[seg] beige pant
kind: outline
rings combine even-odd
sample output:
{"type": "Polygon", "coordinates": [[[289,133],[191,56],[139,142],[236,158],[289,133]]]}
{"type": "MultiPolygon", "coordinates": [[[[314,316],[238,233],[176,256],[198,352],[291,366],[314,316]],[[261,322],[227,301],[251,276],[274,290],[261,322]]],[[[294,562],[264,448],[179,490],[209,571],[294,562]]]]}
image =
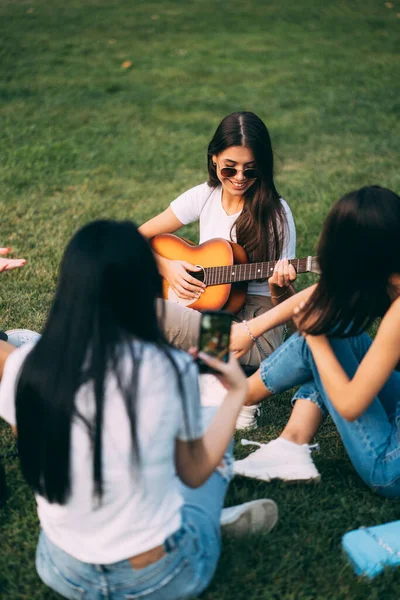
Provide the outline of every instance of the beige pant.
{"type": "MultiPolygon", "coordinates": [[[[161,321],[161,326],[168,341],[176,347],[186,350],[197,345],[199,336],[201,313],[168,300],[159,299],[157,308],[161,321]]],[[[283,325],[271,330],[259,337],[249,352],[242,356],[239,362],[243,365],[258,368],[263,359],[270,355],[282,343],[283,335],[283,325]]],[[[256,295],[247,295],[245,305],[234,317],[234,321],[241,322],[244,318],[248,321],[272,308],[271,297],[256,295]]]]}

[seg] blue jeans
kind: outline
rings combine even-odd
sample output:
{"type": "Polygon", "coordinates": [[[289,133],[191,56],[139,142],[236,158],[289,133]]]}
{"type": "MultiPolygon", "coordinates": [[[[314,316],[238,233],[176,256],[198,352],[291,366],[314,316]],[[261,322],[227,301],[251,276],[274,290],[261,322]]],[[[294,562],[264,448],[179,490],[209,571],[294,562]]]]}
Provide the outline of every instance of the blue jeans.
{"type": "MultiPolygon", "coordinates": [[[[312,400],[324,412],[330,414],[337,428],[350,459],[357,472],[366,484],[382,495],[389,497],[396,497],[400,495],[400,373],[394,372],[366,411],[355,422],[348,422],[336,411],[324,388],[311,352],[304,338],[296,333],[261,364],[261,378],[266,387],[273,393],[279,393],[298,385],[302,385],[294,397],[312,400]]],[[[355,337],[343,339],[330,338],[330,342],[337,359],[349,377],[353,377],[362,359],[373,342],[366,333],[355,337]]]]}
{"type": "MultiPolygon", "coordinates": [[[[137,570],[133,569],[129,560],[104,565],[84,563],[70,556],[51,542],[42,531],[40,535],[36,555],[36,566],[38,574],[44,583],[64,597],[72,599],[105,600],[176,600],[197,596],[208,586],[214,574],[221,550],[220,517],[227,488],[232,475],[232,443],[225,457],[225,466],[213,473],[206,483],[196,489],[191,489],[180,483],[183,500],[181,528],[164,541],[165,555],[158,561],[145,568],[137,570]]],[[[205,420],[209,421],[215,410],[211,408],[205,410],[208,414],[205,420]]]]}

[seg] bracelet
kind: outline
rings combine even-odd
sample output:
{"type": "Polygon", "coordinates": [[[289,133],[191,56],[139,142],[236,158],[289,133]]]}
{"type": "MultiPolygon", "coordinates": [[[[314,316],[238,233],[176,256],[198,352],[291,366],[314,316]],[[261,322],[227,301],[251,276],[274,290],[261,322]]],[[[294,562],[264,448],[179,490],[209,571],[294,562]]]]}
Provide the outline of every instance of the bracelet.
{"type": "Polygon", "coordinates": [[[288,293],[289,289],[290,288],[286,288],[285,292],[281,293],[283,294],[277,295],[279,296],[273,295],[271,293],[271,298],[274,299],[278,299],[284,296],[288,293]]]}
{"type": "Polygon", "coordinates": [[[250,338],[251,338],[253,342],[256,342],[256,339],[251,332],[247,322],[245,319],[242,322],[244,325],[250,338]]]}

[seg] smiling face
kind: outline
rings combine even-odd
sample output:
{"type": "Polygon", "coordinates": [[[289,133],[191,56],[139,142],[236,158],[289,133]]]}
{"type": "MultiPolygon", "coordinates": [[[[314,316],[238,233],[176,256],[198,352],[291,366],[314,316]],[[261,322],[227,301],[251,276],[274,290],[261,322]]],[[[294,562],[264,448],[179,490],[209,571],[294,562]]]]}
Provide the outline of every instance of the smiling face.
{"type": "Polygon", "coordinates": [[[242,146],[231,146],[217,155],[213,155],[212,159],[216,166],[216,170],[217,176],[222,185],[223,189],[227,191],[232,196],[243,196],[248,189],[255,183],[256,179],[247,179],[244,174],[245,169],[256,169],[256,163],[253,153],[249,148],[242,146]],[[238,171],[232,177],[224,177],[220,171],[225,167],[234,168],[238,171]]]}

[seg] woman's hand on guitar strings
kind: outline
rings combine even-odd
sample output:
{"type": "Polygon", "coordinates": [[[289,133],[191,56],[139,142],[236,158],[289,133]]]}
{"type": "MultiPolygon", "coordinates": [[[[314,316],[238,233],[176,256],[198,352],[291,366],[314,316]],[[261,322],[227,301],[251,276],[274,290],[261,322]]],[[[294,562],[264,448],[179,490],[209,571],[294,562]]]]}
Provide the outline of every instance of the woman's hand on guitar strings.
{"type": "Polygon", "coordinates": [[[244,323],[233,323],[232,325],[230,339],[230,349],[234,354],[236,358],[239,358],[248,352],[252,348],[254,341],[250,336],[246,326],[244,323]]]}
{"type": "Polygon", "coordinates": [[[202,269],[186,261],[180,260],[176,260],[164,259],[162,265],[162,276],[166,279],[173,290],[179,298],[188,299],[197,299],[205,289],[205,284],[191,276],[188,271],[192,271],[194,272],[201,271],[202,269]]]}

